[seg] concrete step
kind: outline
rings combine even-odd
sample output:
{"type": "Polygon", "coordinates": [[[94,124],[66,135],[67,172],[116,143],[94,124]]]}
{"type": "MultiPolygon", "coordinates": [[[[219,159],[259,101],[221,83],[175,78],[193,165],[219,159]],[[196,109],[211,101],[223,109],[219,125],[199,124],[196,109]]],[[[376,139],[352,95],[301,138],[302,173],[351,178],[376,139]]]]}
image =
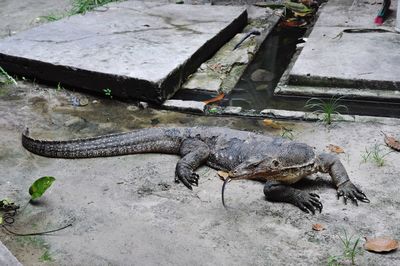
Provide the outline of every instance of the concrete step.
{"type": "Polygon", "coordinates": [[[247,13],[245,7],[198,5],[180,5],[161,2],[127,1],[118,3],[113,3],[82,15],[76,15],[52,23],[48,23],[4,39],[0,41],[0,65],[9,72],[36,79],[104,94],[104,90],[108,89],[106,93],[126,99],[139,99],[159,103],[171,97],[178,89],[184,80],[217,51],[226,42],[243,29],[247,22],[247,13]]]}
{"type": "MultiPolygon", "coordinates": [[[[374,19],[382,5],[366,2],[339,0],[331,0],[321,8],[318,20],[311,33],[305,46],[296,59],[294,59],[291,67],[281,81],[275,92],[280,95],[317,96],[323,96],[342,95],[360,99],[370,99],[380,101],[395,101],[400,102],[400,35],[394,31],[394,19],[396,12],[392,12],[382,27],[374,25],[374,19]]],[[[395,0],[391,9],[395,10],[397,5],[395,0]]]]}

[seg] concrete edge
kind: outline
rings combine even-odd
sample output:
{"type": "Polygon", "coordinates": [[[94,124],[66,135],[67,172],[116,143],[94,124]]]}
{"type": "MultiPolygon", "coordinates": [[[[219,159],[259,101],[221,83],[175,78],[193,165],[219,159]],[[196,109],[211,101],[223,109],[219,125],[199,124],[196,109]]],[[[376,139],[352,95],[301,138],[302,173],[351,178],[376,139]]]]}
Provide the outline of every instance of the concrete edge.
{"type": "Polygon", "coordinates": [[[291,74],[288,80],[288,85],[306,86],[323,87],[328,87],[335,83],[335,87],[352,88],[366,88],[372,90],[389,90],[387,91],[395,90],[400,88],[400,82],[379,80],[357,79],[350,79],[331,77],[323,77],[310,74],[305,75],[291,74]]]}
{"type": "MultiPolygon", "coordinates": [[[[273,12],[271,14],[263,15],[263,17],[252,16],[248,17],[247,25],[243,28],[241,32],[238,32],[229,39],[224,45],[229,42],[232,41],[235,36],[240,33],[245,33],[254,28],[254,26],[250,24],[260,19],[265,20],[265,23],[270,23],[273,25],[267,28],[263,28],[260,35],[255,38],[257,42],[255,47],[253,56],[249,60],[247,66],[243,69],[242,74],[243,74],[254,59],[259,50],[259,49],[268,37],[279,21],[280,18],[279,13],[273,12]]],[[[176,96],[177,99],[187,100],[195,98],[195,99],[206,100],[217,96],[222,91],[217,92],[209,90],[195,89],[181,89],[177,91],[176,96]]],[[[252,6],[247,6],[247,10],[255,7],[252,6]]],[[[203,63],[207,61],[205,59],[203,63]]],[[[219,49],[223,47],[221,46],[219,49]]]]}
{"type": "Polygon", "coordinates": [[[286,70],[282,75],[280,80],[275,88],[274,93],[278,96],[298,96],[307,98],[318,97],[328,97],[337,96],[339,93],[345,95],[347,99],[362,100],[374,100],[378,99],[384,102],[392,102],[396,103],[400,102],[400,90],[394,89],[389,90],[365,88],[365,87],[356,88],[342,87],[331,87],[329,83],[328,86],[324,86],[296,85],[290,83],[290,72],[294,65],[300,54],[302,49],[298,49],[293,56],[286,70]]]}
{"type": "Polygon", "coordinates": [[[161,101],[168,99],[178,91],[182,85],[184,80],[191,74],[195,72],[200,66],[204,62],[210,58],[224,45],[246,26],[248,21],[248,16],[247,9],[244,9],[242,13],[238,17],[211,39],[201,46],[184,64],[180,66],[171,73],[165,80],[161,82],[160,86],[167,94],[161,96],[160,102],[161,101]]]}
{"type": "Polygon", "coordinates": [[[365,100],[378,99],[384,101],[396,102],[400,102],[400,90],[385,91],[368,89],[344,88],[322,87],[299,86],[289,85],[280,85],[275,88],[275,94],[285,96],[292,96],[317,97],[331,97],[336,96],[339,94],[344,96],[348,99],[361,99],[365,100]]]}
{"type": "Polygon", "coordinates": [[[5,266],[22,266],[22,265],[16,258],[0,240],[0,265],[5,266]]]}
{"type": "Polygon", "coordinates": [[[33,79],[48,84],[58,84],[53,80],[65,80],[61,85],[68,87],[76,88],[80,90],[87,91],[94,93],[104,94],[103,89],[109,88],[112,92],[112,95],[117,97],[129,99],[132,98],[129,88],[130,88],[135,84],[140,84],[140,90],[135,90],[139,95],[136,99],[148,101],[149,91],[154,91],[153,97],[156,103],[160,101],[159,90],[158,92],[151,89],[158,85],[145,80],[140,80],[123,76],[118,76],[110,74],[74,68],[72,67],[57,65],[53,65],[36,60],[12,56],[0,53],[0,65],[10,73],[21,75],[22,72],[24,77],[33,79]],[[141,97],[139,92],[137,91],[143,92],[143,96],[141,97]]]}

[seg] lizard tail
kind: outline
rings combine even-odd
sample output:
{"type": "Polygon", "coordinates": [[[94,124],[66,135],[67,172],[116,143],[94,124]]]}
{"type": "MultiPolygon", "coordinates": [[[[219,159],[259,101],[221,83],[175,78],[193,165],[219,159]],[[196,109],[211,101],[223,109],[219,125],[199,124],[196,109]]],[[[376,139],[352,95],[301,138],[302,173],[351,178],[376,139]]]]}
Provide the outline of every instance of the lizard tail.
{"type": "Polygon", "coordinates": [[[57,141],[35,139],[29,136],[29,130],[26,128],[22,134],[22,146],[31,152],[42,156],[56,158],[67,158],[71,159],[78,158],[87,158],[98,157],[115,156],[139,153],[165,153],[178,154],[181,140],[179,132],[171,132],[167,129],[157,128],[146,129],[123,133],[112,134],[89,138],[78,139],[57,141]]]}

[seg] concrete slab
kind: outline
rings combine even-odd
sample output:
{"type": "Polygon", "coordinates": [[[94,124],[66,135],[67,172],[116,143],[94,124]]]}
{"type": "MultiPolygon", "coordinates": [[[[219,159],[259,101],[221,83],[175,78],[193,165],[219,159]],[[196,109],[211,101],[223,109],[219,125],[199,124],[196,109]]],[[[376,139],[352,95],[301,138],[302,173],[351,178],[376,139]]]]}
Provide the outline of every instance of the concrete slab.
{"type": "MultiPolygon", "coordinates": [[[[383,26],[378,26],[374,23],[374,19],[382,5],[383,0],[372,1],[357,1],[329,0],[322,8],[321,13],[315,25],[317,27],[330,27],[334,26],[339,27],[357,27],[380,28],[383,26]]],[[[383,25],[385,27],[392,27],[395,22],[395,12],[386,19],[383,25]]],[[[391,8],[392,10],[396,9],[396,1],[392,1],[391,8]]]]}
{"type": "MultiPolygon", "coordinates": [[[[396,101],[400,87],[400,35],[393,30],[395,11],[391,15],[382,27],[378,27],[372,23],[381,5],[366,2],[334,0],[329,2],[321,9],[319,18],[303,49],[288,72],[288,77],[283,77],[281,84],[276,90],[277,94],[310,96],[310,94],[330,96],[338,87],[342,89],[336,91],[336,95],[342,92],[355,98],[369,98],[383,100],[392,99],[396,101]],[[366,30],[365,32],[354,32],[356,30],[366,30]],[[351,29],[353,32],[344,32],[342,31],[351,29]],[[376,30],[384,30],[380,32],[376,30]]],[[[395,9],[396,4],[394,0],[391,9],[395,9]]]]}
{"type": "Polygon", "coordinates": [[[0,240],[0,265],[5,266],[22,266],[22,265],[12,254],[3,244],[0,240]]]}
{"type": "Polygon", "coordinates": [[[52,23],[46,24],[5,39],[0,42],[0,65],[10,72],[43,80],[102,93],[105,88],[111,89],[113,95],[124,98],[144,99],[149,101],[160,102],[170,97],[180,86],[182,81],[224,44],[246,25],[247,15],[244,7],[178,5],[158,2],[127,1],[108,5],[106,11],[102,8],[86,14],[74,16],[52,23]]]}
{"type": "Polygon", "coordinates": [[[344,27],[315,27],[312,32],[307,43],[299,56],[290,73],[289,84],[298,85],[305,85],[329,87],[365,88],[383,90],[400,90],[400,34],[390,32],[384,33],[375,32],[365,33],[344,33],[339,37],[344,27]]]}

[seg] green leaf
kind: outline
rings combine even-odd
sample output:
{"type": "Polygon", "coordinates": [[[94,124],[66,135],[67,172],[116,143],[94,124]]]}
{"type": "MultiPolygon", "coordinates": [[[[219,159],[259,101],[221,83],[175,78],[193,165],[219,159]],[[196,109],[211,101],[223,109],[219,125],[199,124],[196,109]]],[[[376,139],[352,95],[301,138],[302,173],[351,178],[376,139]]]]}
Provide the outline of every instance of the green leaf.
{"type": "Polygon", "coordinates": [[[41,197],[44,193],[52,184],[55,180],[55,178],[50,176],[45,176],[38,179],[31,185],[29,189],[29,193],[31,196],[31,200],[41,197]]]}
{"type": "Polygon", "coordinates": [[[301,14],[308,14],[313,12],[313,9],[309,8],[305,5],[301,3],[296,3],[289,1],[287,1],[284,3],[286,8],[294,12],[301,14]]]}
{"type": "Polygon", "coordinates": [[[3,224],[3,218],[4,217],[0,216],[0,225],[3,224]]]}

